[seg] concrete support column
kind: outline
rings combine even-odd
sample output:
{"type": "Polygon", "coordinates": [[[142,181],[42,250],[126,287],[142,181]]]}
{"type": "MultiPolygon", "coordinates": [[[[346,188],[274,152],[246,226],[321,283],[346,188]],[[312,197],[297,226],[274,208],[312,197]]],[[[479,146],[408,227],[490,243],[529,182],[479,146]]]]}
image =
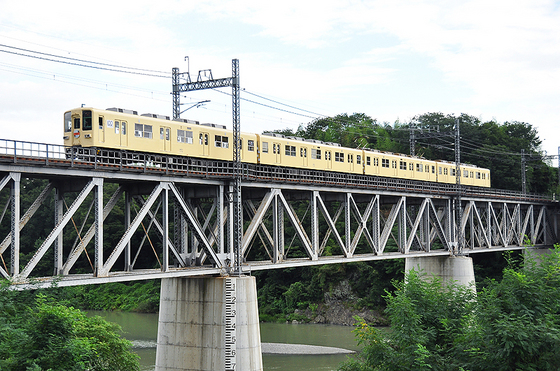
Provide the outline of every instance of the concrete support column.
{"type": "Polygon", "coordinates": [[[542,261],[542,257],[548,255],[554,250],[546,248],[542,249],[536,248],[528,248],[523,250],[523,254],[524,258],[529,258],[533,260],[536,264],[540,264],[542,261]]]}
{"type": "Polygon", "coordinates": [[[405,265],[405,271],[408,271],[412,269],[426,273],[428,276],[433,275],[441,278],[444,283],[454,281],[463,285],[475,284],[474,270],[472,260],[472,258],[463,256],[443,256],[441,257],[422,257],[406,258],[405,265]]]}
{"type": "Polygon", "coordinates": [[[262,360],[257,300],[256,281],[254,277],[244,276],[239,277],[173,278],[162,278],[156,360],[156,371],[197,370],[262,370],[262,360]]]}

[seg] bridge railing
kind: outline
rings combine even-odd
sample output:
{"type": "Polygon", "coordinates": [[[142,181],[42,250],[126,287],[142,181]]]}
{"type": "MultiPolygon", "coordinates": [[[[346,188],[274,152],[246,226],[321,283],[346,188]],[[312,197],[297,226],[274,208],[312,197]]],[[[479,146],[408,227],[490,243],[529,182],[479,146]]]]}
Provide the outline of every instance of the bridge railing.
{"type": "Polygon", "coordinates": [[[43,162],[47,162],[48,164],[49,159],[54,160],[59,160],[66,159],[65,147],[62,145],[12,140],[0,139],[0,156],[9,156],[14,159],[14,162],[17,162],[18,157],[33,158],[39,159],[43,162]]]}

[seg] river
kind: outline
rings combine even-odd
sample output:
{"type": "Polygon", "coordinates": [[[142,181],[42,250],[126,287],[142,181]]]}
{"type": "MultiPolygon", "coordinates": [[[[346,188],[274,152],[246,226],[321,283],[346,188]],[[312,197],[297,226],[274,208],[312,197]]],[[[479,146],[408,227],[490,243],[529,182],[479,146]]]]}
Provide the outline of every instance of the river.
{"type": "MultiPolygon", "coordinates": [[[[344,326],[326,325],[261,323],[261,343],[270,343],[302,344],[335,347],[353,350],[358,350],[352,331],[353,327],[344,326]]],[[[89,311],[89,315],[98,315],[103,317],[107,320],[119,324],[125,332],[124,336],[133,342],[134,350],[140,357],[141,366],[143,371],[154,371],[156,347],[158,315],[154,314],[119,312],[89,311]]],[[[332,355],[285,355],[263,354],[263,362],[264,370],[287,371],[293,371],[305,369],[307,371],[319,371],[336,370],[338,365],[348,358],[345,354],[332,355]]]]}

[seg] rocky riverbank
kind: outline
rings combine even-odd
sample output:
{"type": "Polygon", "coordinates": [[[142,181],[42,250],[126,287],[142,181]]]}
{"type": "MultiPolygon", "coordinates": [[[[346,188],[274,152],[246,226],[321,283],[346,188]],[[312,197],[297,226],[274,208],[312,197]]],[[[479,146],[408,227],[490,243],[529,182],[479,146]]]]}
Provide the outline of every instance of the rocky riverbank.
{"type": "Polygon", "coordinates": [[[366,322],[380,326],[388,324],[380,312],[366,308],[360,308],[355,306],[358,301],[358,297],[353,293],[349,282],[346,280],[341,282],[324,296],[324,303],[302,310],[297,309],[294,313],[301,320],[293,320],[292,323],[305,323],[328,324],[352,326],[356,323],[355,316],[363,318],[366,322]]]}

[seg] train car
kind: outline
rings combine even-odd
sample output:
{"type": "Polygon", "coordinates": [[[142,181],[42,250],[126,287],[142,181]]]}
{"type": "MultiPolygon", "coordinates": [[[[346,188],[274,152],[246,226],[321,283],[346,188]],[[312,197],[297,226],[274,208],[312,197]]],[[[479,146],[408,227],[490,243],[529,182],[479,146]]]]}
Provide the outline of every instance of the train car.
{"type": "Polygon", "coordinates": [[[423,158],[389,152],[380,151],[376,150],[364,149],[365,165],[365,175],[376,175],[396,178],[400,178],[429,181],[437,182],[436,165],[434,161],[427,160],[423,158]]]}
{"type": "Polygon", "coordinates": [[[357,149],[345,148],[336,143],[328,143],[316,140],[287,136],[276,133],[263,133],[259,138],[259,146],[260,152],[259,163],[265,165],[271,165],[332,171],[359,174],[363,174],[363,150],[357,149]]]}
{"type": "MultiPolygon", "coordinates": [[[[484,187],[491,187],[490,169],[480,168],[474,165],[466,164],[460,164],[460,170],[461,184],[466,185],[484,187]]],[[[438,176],[438,182],[443,183],[452,184],[456,184],[456,167],[455,163],[444,161],[436,161],[438,176]]]]}
{"type": "MultiPolygon", "coordinates": [[[[208,158],[232,161],[233,157],[233,133],[224,126],[212,124],[202,124],[196,121],[186,120],[170,120],[168,116],[149,114],[138,115],[136,111],[113,108],[102,110],[87,107],[83,107],[64,112],[64,145],[69,147],[74,146],[119,149],[133,151],[179,155],[202,158],[208,158]]],[[[257,134],[241,133],[241,159],[246,162],[257,163],[257,134]]]]}

